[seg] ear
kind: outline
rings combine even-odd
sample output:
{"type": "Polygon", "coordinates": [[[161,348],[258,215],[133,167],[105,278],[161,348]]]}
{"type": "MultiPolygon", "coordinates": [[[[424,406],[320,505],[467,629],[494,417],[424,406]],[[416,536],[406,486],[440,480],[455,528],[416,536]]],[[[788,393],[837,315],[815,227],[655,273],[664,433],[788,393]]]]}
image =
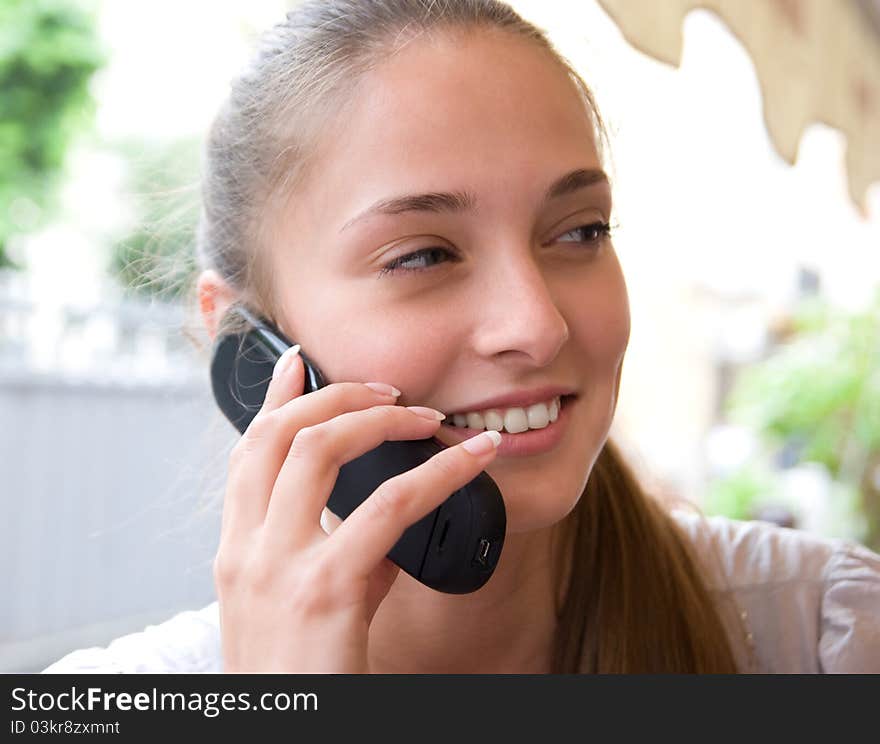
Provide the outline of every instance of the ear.
{"type": "Polygon", "coordinates": [[[197,280],[198,302],[203,321],[211,340],[215,338],[220,321],[229,307],[237,298],[237,294],[219,274],[214,269],[207,269],[201,273],[197,280]]]}

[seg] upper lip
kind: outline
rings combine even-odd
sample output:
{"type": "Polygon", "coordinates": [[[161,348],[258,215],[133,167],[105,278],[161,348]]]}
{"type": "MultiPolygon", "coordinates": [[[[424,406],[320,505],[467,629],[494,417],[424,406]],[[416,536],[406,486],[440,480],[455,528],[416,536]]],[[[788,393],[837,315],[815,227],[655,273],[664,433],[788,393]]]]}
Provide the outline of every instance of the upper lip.
{"type": "Polygon", "coordinates": [[[558,396],[571,395],[575,393],[575,389],[567,386],[549,385],[540,387],[515,391],[489,398],[446,412],[447,416],[459,413],[483,411],[483,410],[516,407],[525,407],[536,403],[548,401],[558,396]]]}

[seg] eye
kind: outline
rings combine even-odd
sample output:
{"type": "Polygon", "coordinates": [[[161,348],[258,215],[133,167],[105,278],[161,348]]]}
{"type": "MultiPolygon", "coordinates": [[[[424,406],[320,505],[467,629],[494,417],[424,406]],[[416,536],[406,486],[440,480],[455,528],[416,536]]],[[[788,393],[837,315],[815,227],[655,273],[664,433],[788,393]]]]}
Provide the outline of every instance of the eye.
{"type": "Polygon", "coordinates": [[[454,253],[442,247],[431,247],[419,250],[394,259],[383,267],[379,272],[380,276],[397,272],[417,272],[426,270],[439,263],[445,258],[450,256],[454,258],[454,253]]]}
{"type": "Polygon", "coordinates": [[[563,242],[576,242],[592,244],[597,244],[611,235],[611,224],[604,222],[596,222],[590,224],[579,226],[561,235],[557,240],[563,242]],[[578,236],[573,239],[566,239],[570,235],[578,236]]]}
{"type": "MultiPolygon", "coordinates": [[[[425,271],[449,259],[456,260],[456,255],[451,251],[442,247],[427,247],[394,259],[379,270],[379,277],[388,274],[401,273],[413,273],[425,271]]],[[[596,222],[577,227],[565,233],[556,240],[562,242],[570,242],[590,244],[596,247],[603,240],[611,235],[611,224],[604,222],[596,222]],[[568,239],[567,236],[577,236],[573,239],[568,239]]]]}

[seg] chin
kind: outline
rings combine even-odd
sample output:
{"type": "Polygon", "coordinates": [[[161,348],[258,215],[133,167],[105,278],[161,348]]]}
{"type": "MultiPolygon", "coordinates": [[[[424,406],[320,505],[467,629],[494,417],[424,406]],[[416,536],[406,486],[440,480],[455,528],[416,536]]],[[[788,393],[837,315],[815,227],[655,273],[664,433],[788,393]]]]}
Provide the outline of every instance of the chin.
{"type": "Polygon", "coordinates": [[[547,528],[561,521],[571,512],[581,497],[589,472],[548,479],[540,475],[534,476],[532,486],[528,485],[530,479],[509,474],[493,473],[491,466],[488,472],[498,484],[504,499],[507,516],[507,534],[514,534],[531,532],[547,528]]]}
{"type": "Polygon", "coordinates": [[[578,416],[571,424],[568,436],[557,450],[533,456],[500,458],[488,466],[487,472],[497,483],[504,499],[507,516],[507,534],[525,533],[551,527],[569,515],[582,496],[592,470],[604,445],[611,423],[607,415],[606,398],[596,395],[581,400],[581,405],[574,411],[578,416]],[[581,436],[574,438],[575,432],[584,432],[581,436]]]}

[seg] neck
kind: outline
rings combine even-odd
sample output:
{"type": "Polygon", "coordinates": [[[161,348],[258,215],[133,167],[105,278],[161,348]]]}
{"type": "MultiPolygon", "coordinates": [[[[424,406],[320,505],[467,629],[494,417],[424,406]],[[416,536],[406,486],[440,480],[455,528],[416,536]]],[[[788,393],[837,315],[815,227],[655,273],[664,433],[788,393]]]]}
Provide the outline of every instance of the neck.
{"type": "Polygon", "coordinates": [[[557,620],[556,612],[558,575],[554,554],[556,526],[535,532],[507,535],[500,559],[491,579],[478,591],[462,595],[446,594],[427,588],[402,571],[376,613],[370,627],[369,646],[370,669],[374,673],[462,673],[550,673],[557,620]]]}

